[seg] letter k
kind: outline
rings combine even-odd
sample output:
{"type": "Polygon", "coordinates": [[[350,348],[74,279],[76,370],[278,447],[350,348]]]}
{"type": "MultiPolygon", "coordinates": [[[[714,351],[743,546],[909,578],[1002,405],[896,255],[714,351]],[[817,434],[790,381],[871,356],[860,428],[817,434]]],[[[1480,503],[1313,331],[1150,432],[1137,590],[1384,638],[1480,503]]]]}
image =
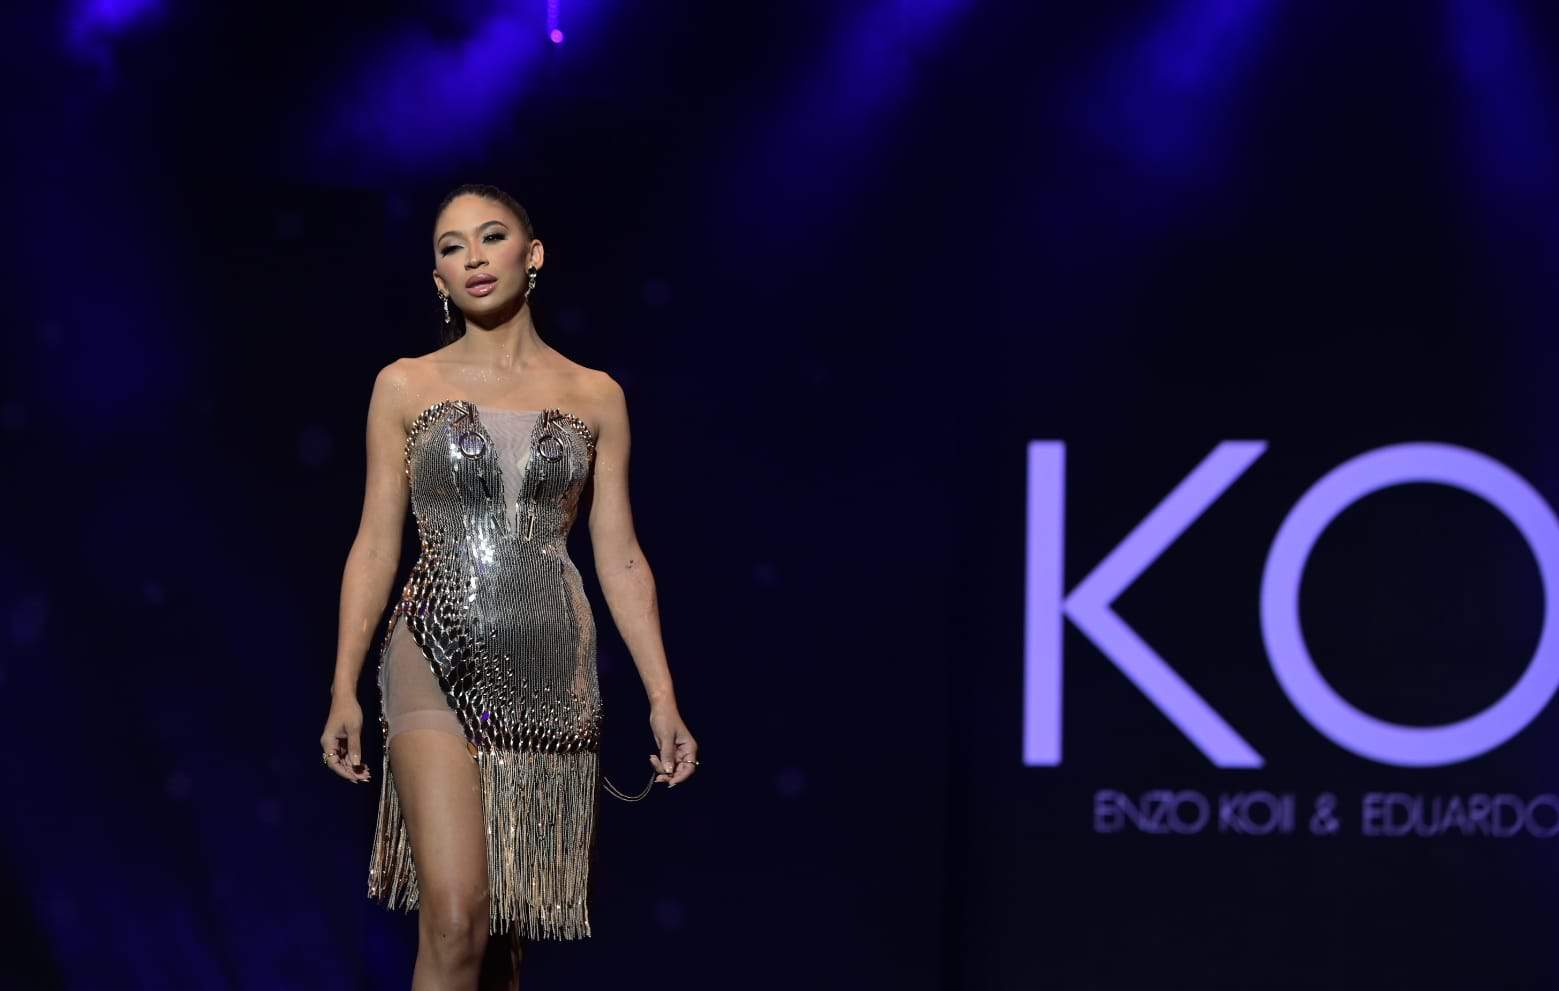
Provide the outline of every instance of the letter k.
{"type": "Polygon", "coordinates": [[[1263,454],[1268,444],[1260,441],[1225,441],[1214,448],[1070,593],[1063,596],[1065,444],[1058,441],[1031,441],[1028,446],[1028,491],[1026,555],[1023,761],[1029,766],[1052,766],[1061,764],[1062,646],[1064,619],[1069,618],[1181,732],[1218,767],[1259,768],[1264,760],[1111,607],[1121,594],[1263,454]]]}

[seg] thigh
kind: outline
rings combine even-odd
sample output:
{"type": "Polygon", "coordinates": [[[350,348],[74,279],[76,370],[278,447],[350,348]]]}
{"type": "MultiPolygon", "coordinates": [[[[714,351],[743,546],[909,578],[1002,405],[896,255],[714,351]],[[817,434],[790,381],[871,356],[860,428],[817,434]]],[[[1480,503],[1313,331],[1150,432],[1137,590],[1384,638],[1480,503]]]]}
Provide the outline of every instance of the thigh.
{"type": "MultiPolygon", "coordinates": [[[[417,729],[396,733],[389,741],[390,756],[399,802],[405,819],[417,873],[421,910],[441,914],[473,911],[478,901],[485,905],[488,889],[484,820],[478,770],[464,739],[439,730],[417,729]]],[[[481,927],[486,928],[485,907],[481,927]]]]}

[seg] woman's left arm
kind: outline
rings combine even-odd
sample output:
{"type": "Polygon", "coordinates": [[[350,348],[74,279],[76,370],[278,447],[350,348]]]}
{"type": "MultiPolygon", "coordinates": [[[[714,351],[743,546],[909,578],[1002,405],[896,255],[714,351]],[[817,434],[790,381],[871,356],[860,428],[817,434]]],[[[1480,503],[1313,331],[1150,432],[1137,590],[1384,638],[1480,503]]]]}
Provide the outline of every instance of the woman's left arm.
{"type": "Polygon", "coordinates": [[[621,387],[607,376],[602,403],[596,449],[593,488],[588,523],[597,575],[612,618],[637,667],[651,706],[650,725],[660,753],[649,758],[659,780],[674,785],[687,779],[694,772],[698,746],[679,714],[662,639],[654,578],[634,531],[628,488],[629,426],[625,400],[621,387]]]}

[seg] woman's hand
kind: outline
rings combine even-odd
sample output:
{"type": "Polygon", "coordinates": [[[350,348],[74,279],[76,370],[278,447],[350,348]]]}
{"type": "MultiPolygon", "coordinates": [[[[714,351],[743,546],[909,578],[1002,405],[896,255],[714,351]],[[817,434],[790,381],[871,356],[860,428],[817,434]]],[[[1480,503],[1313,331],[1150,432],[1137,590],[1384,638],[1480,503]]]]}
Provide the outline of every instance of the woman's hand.
{"type": "Polygon", "coordinates": [[[651,728],[659,750],[659,754],[650,756],[649,760],[657,772],[653,780],[668,782],[668,788],[684,781],[694,773],[697,764],[698,746],[673,704],[652,707],[650,719],[651,728]]]}
{"type": "Polygon", "coordinates": [[[371,775],[362,760],[361,733],[363,718],[361,708],[354,697],[344,696],[333,701],[320,742],[322,761],[338,775],[348,780],[361,783],[369,782],[371,775]]]}

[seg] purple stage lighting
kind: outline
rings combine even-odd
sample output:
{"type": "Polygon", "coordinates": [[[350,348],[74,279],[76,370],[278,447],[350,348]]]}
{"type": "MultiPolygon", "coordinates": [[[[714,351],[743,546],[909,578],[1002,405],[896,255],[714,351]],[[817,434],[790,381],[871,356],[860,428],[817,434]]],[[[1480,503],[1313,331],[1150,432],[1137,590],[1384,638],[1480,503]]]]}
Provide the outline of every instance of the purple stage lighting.
{"type": "Polygon", "coordinates": [[[161,14],[164,6],[161,0],[85,0],[74,5],[67,27],[67,43],[77,56],[104,63],[108,60],[108,43],[139,25],[161,14]]]}
{"type": "Polygon", "coordinates": [[[158,0],[91,0],[76,5],[72,20],[72,28],[77,34],[88,33],[116,33],[147,17],[161,12],[163,4],[158,0]]]}
{"type": "Polygon", "coordinates": [[[1460,87],[1458,103],[1466,131],[1465,152],[1475,165],[1477,176],[1505,214],[1527,224],[1550,215],[1555,191],[1554,183],[1556,130],[1543,98],[1546,70],[1539,47],[1532,44],[1533,28],[1511,4],[1460,0],[1445,7],[1447,33],[1460,87]]]}
{"type": "Polygon", "coordinates": [[[1145,24],[1106,59],[1076,98],[1076,109],[1093,139],[1116,151],[1149,175],[1186,179],[1209,176],[1232,140],[1226,131],[1243,83],[1255,65],[1276,5],[1269,0],[1181,0],[1145,24]]]}

